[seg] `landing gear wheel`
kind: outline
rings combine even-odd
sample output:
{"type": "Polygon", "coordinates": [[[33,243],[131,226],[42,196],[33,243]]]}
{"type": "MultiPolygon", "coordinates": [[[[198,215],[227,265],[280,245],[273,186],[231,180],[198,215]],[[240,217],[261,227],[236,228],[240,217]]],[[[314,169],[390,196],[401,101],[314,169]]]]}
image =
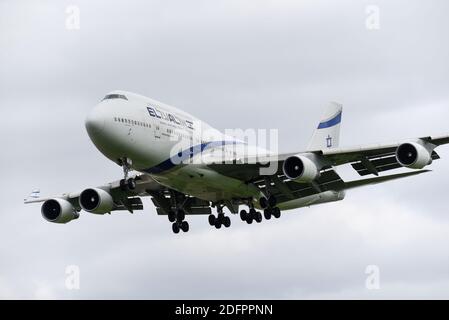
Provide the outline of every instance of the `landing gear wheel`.
{"type": "Polygon", "coordinates": [[[223,221],[223,225],[227,228],[229,228],[231,225],[231,221],[229,217],[227,216],[225,217],[224,217],[223,221]]]}
{"type": "Polygon", "coordinates": [[[210,225],[211,226],[215,226],[216,220],[217,220],[215,216],[211,214],[210,216],[209,214],[208,221],[210,225]]]}
{"type": "Polygon", "coordinates": [[[177,212],[176,216],[178,221],[180,221],[180,222],[184,220],[185,218],[185,214],[184,210],[180,209],[178,209],[177,212]]]}
{"type": "Polygon", "coordinates": [[[245,210],[241,210],[240,213],[240,217],[242,221],[246,221],[248,217],[248,212],[245,210]]]}
{"type": "Polygon", "coordinates": [[[216,219],[215,226],[216,229],[220,229],[222,225],[220,221],[218,220],[220,219],[216,219]]]}
{"type": "Polygon", "coordinates": [[[125,179],[121,179],[120,182],[120,190],[122,191],[126,191],[127,189],[127,185],[125,179]]]}
{"type": "Polygon", "coordinates": [[[189,230],[189,225],[187,221],[184,221],[182,222],[180,227],[183,232],[187,233],[189,230]]]}
{"type": "Polygon", "coordinates": [[[257,223],[261,223],[262,221],[262,214],[259,212],[257,212],[255,216],[255,219],[257,223]]]}
{"type": "Polygon", "coordinates": [[[180,232],[180,228],[178,224],[179,223],[173,223],[172,228],[173,232],[176,234],[178,234],[180,232]]]}
{"type": "Polygon", "coordinates": [[[173,211],[169,211],[168,216],[169,221],[173,223],[174,222],[176,221],[176,216],[174,212],[173,211]]]}
{"type": "Polygon", "coordinates": [[[260,198],[259,203],[262,209],[266,209],[268,206],[268,201],[265,197],[261,197],[263,198],[260,198]]]}
{"type": "Polygon", "coordinates": [[[271,209],[265,209],[264,212],[264,216],[266,220],[270,220],[272,215],[271,209]]]}
{"type": "Polygon", "coordinates": [[[126,183],[129,190],[134,190],[136,187],[136,183],[134,178],[130,178],[126,181],[128,182],[126,183]]]}
{"type": "Polygon", "coordinates": [[[248,224],[252,224],[253,222],[253,216],[249,216],[246,221],[248,224]]]}
{"type": "Polygon", "coordinates": [[[274,208],[277,204],[277,200],[274,196],[270,196],[268,199],[268,203],[269,207],[274,208]]]}
{"type": "Polygon", "coordinates": [[[278,207],[274,207],[276,208],[273,208],[273,216],[278,219],[279,217],[280,219],[281,213],[281,212],[279,208],[278,207]]]}

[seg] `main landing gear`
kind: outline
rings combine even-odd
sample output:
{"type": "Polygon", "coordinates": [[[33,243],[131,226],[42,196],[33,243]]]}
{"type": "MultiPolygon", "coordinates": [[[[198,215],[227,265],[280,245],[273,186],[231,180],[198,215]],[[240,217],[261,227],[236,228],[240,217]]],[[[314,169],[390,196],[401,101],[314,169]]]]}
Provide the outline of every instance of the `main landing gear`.
{"type": "Polygon", "coordinates": [[[240,217],[242,221],[246,221],[248,224],[252,224],[254,221],[258,223],[261,223],[262,221],[262,214],[254,209],[254,207],[251,207],[249,211],[243,210],[240,211],[240,217]]]}
{"type": "Polygon", "coordinates": [[[126,158],[124,158],[119,160],[119,164],[122,166],[124,174],[124,179],[120,180],[120,189],[123,191],[127,191],[134,190],[136,187],[136,183],[134,178],[128,178],[129,172],[131,171],[132,161],[133,160],[126,158]]]}
{"type": "Polygon", "coordinates": [[[277,199],[272,195],[267,198],[264,197],[259,200],[261,201],[259,201],[261,205],[264,209],[264,216],[266,220],[270,220],[272,216],[278,219],[281,215],[281,213],[280,209],[276,206],[277,204],[277,199]]]}
{"type": "Polygon", "coordinates": [[[169,220],[172,224],[172,231],[176,234],[177,234],[181,231],[185,232],[186,234],[189,230],[189,224],[188,222],[184,220],[186,215],[186,214],[183,208],[184,206],[184,201],[178,197],[179,195],[175,192],[173,191],[171,195],[171,196],[173,200],[173,206],[178,209],[173,210],[175,211],[171,210],[168,213],[168,218],[169,220]]]}
{"type": "Polygon", "coordinates": [[[172,229],[175,234],[177,234],[181,231],[185,232],[185,233],[189,231],[189,223],[183,219],[185,219],[185,211],[182,209],[177,209],[176,212],[172,211],[171,210],[168,214],[168,218],[171,223],[172,221],[172,229]]]}
{"type": "MultiPolygon", "coordinates": [[[[271,196],[267,198],[264,197],[259,200],[261,207],[264,208],[263,215],[266,220],[270,220],[273,217],[280,218],[281,214],[280,208],[276,207],[277,201],[274,196],[271,196]]],[[[251,225],[254,221],[258,223],[262,223],[262,214],[254,209],[254,207],[250,201],[248,205],[250,208],[249,213],[245,210],[241,210],[240,215],[241,220],[244,221],[251,225]]]]}
{"type": "Polygon", "coordinates": [[[216,229],[220,229],[223,225],[225,228],[229,228],[231,225],[231,221],[229,217],[224,215],[223,210],[223,206],[218,204],[217,209],[217,216],[213,215],[214,214],[209,215],[208,220],[208,221],[211,226],[215,226],[216,229]]]}

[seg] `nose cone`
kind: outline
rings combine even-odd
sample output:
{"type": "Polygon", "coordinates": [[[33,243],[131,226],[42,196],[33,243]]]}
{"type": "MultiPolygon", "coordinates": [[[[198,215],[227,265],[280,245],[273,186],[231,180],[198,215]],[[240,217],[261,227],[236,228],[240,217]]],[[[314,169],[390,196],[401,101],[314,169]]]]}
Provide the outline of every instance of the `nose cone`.
{"type": "Polygon", "coordinates": [[[90,137],[93,138],[104,130],[105,123],[105,119],[101,111],[100,111],[98,106],[91,110],[91,111],[86,118],[85,123],[86,129],[90,137]]]}

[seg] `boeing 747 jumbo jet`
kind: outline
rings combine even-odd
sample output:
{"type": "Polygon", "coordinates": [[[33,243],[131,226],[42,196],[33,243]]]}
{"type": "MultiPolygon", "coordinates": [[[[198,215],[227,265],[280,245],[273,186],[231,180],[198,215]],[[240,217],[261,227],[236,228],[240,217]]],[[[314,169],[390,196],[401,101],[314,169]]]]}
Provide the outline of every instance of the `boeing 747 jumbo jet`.
{"type": "Polygon", "coordinates": [[[313,135],[307,150],[290,154],[278,154],[253,146],[243,139],[221,133],[188,113],[139,95],[122,91],[114,91],[107,95],[87,116],[85,124],[89,137],[103,155],[123,168],[124,178],[99,187],[42,199],[38,191],[34,191],[24,202],[29,203],[43,202],[40,214],[49,222],[65,224],[78,218],[81,211],[102,215],[116,211],[126,210],[132,213],[143,208],[142,197],[150,197],[159,215],[167,215],[174,233],[188,232],[189,225],[185,217],[193,215],[207,215],[209,224],[218,229],[231,226],[231,220],[224,212],[224,207],[233,214],[240,214],[240,219],[250,224],[280,217],[282,211],[331,202],[344,200],[346,190],[429,172],[423,169],[441,157],[435,152],[436,147],[449,143],[449,136],[415,138],[396,143],[350,148],[339,148],[339,136],[342,117],[342,106],[336,103],[330,104],[313,135]],[[343,181],[334,169],[342,164],[349,164],[361,176],[375,176],[353,181],[343,181]],[[380,176],[380,173],[404,167],[409,168],[416,171],[380,176]],[[216,209],[217,215],[212,213],[212,208],[216,209]]]}

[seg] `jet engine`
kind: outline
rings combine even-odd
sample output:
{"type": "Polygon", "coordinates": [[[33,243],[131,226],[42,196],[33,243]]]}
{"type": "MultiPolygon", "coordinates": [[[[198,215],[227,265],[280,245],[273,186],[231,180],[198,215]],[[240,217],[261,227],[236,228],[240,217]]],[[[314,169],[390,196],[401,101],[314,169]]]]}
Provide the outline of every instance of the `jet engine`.
{"type": "Polygon", "coordinates": [[[430,152],[422,145],[417,143],[412,142],[410,143],[406,143],[402,144],[397,148],[396,155],[397,161],[404,167],[415,169],[422,169],[428,165],[432,164],[432,156],[430,152]]]}
{"type": "Polygon", "coordinates": [[[78,218],[79,214],[76,210],[71,203],[66,200],[62,199],[51,199],[44,202],[41,208],[41,213],[44,219],[50,222],[64,224],[70,222],[70,221],[78,218]]]}
{"type": "Polygon", "coordinates": [[[283,172],[287,178],[299,182],[311,182],[319,177],[319,171],[316,165],[313,161],[306,157],[300,155],[294,156],[288,158],[284,161],[283,168],[283,172]]]}
{"type": "Polygon", "coordinates": [[[109,193],[102,189],[94,188],[90,188],[81,192],[79,199],[79,203],[81,208],[86,211],[91,213],[98,214],[104,214],[110,212],[114,208],[114,204],[112,196],[109,193]]]}

